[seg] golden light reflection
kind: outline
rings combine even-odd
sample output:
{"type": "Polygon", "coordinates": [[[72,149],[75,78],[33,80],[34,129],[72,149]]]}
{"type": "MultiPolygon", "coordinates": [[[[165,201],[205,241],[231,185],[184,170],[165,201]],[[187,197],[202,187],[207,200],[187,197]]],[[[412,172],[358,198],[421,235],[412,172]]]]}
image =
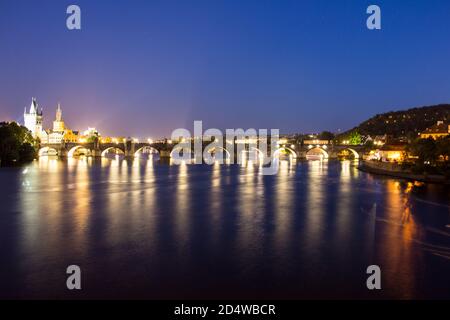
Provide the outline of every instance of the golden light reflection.
{"type": "MultiPolygon", "coordinates": [[[[289,260],[290,258],[288,253],[291,239],[292,239],[292,221],[295,211],[291,209],[295,207],[294,201],[295,193],[295,182],[293,169],[291,161],[277,159],[275,160],[280,162],[278,174],[276,176],[275,195],[274,226],[275,224],[274,240],[275,250],[278,252],[277,257],[281,260],[289,260]]],[[[280,268],[284,267],[284,263],[279,263],[280,268]]]]}
{"type": "Polygon", "coordinates": [[[320,245],[324,230],[324,216],[326,211],[325,204],[326,197],[325,190],[327,167],[323,161],[308,161],[307,163],[308,169],[306,178],[308,182],[306,196],[306,223],[305,231],[309,244],[308,249],[311,253],[311,257],[316,257],[317,261],[310,261],[313,263],[318,263],[319,257],[313,253],[320,252],[320,245]]]}
{"type": "Polygon", "coordinates": [[[175,215],[174,219],[176,236],[175,237],[178,241],[179,246],[178,247],[179,250],[183,250],[183,248],[187,243],[189,239],[189,226],[190,192],[190,188],[188,178],[188,166],[185,161],[181,161],[181,163],[175,167],[178,168],[175,199],[175,207],[176,205],[175,215]]]}
{"type": "Polygon", "coordinates": [[[91,213],[91,199],[92,195],[90,189],[91,179],[89,175],[91,163],[88,159],[81,159],[77,161],[76,168],[76,174],[71,177],[71,185],[75,186],[72,191],[76,200],[76,201],[73,205],[72,212],[73,210],[72,223],[73,241],[76,246],[76,248],[80,250],[80,255],[85,253],[86,247],[88,246],[86,233],[88,232],[87,227],[88,220],[91,213]]]}
{"type": "MultiPolygon", "coordinates": [[[[265,202],[264,204],[265,194],[263,179],[265,177],[256,173],[253,161],[249,160],[246,167],[240,168],[238,190],[237,188],[238,200],[238,230],[237,239],[242,256],[249,256],[257,253],[252,246],[261,235],[260,230],[260,226],[263,222],[264,216],[263,217],[265,202]]],[[[244,263],[245,259],[241,261],[244,263]]]]}
{"type": "Polygon", "coordinates": [[[313,266],[329,259],[328,253],[332,252],[332,259],[351,264],[355,255],[366,251],[350,250],[352,241],[366,241],[376,263],[382,261],[384,287],[398,287],[397,297],[409,298],[418,292],[420,277],[425,261],[421,261],[427,253],[416,248],[427,245],[424,234],[429,231],[418,219],[415,187],[422,184],[370,176],[359,172],[352,161],[339,162],[311,161],[302,163],[308,170],[298,169],[303,176],[296,177],[295,161],[276,159],[280,169],[275,176],[262,176],[255,161],[249,160],[246,166],[223,166],[216,162],[209,168],[189,166],[187,162],[155,172],[154,162],[143,158],[127,159],[120,158],[95,160],[89,157],[71,158],[64,161],[49,157],[43,157],[18,172],[21,185],[15,210],[21,213],[18,217],[20,232],[17,242],[21,249],[20,254],[29,257],[30,265],[46,266],[60,263],[58,259],[72,255],[82,259],[99,248],[112,255],[121,254],[121,249],[135,248],[145,255],[152,256],[151,249],[160,254],[156,242],[169,242],[179,253],[180,265],[186,261],[195,229],[208,233],[204,238],[216,242],[210,248],[214,249],[222,245],[223,233],[233,229],[232,244],[236,249],[238,269],[253,271],[248,262],[259,261],[263,252],[270,252],[270,258],[277,262],[269,267],[280,275],[296,254],[306,257],[305,262],[313,266]],[[206,213],[199,218],[193,209],[203,192],[206,200],[202,208],[206,213]],[[370,204],[370,230],[366,234],[367,224],[360,207],[366,209],[370,204]],[[170,195],[162,201],[157,195],[170,195]],[[365,188],[374,188],[377,193],[372,190],[361,192],[365,188]],[[402,275],[401,280],[394,280],[396,275],[402,275]],[[296,233],[300,225],[303,233],[296,233]],[[363,178],[355,182],[357,175],[363,178]],[[197,188],[202,189],[197,196],[197,188]]]}
{"type": "MultiPolygon", "coordinates": [[[[354,206],[354,190],[352,190],[351,177],[351,160],[344,160],[339,163],[340,167],[340,171],[339,180],[337,184],[338,190],[337,196],[336,198],[337,206],[336,229],[337,227],[336,237],[337,235],[336,243],[347,243],[352,240],[349,238],[351,234],[349,231],[352,218],[351,216],[353,212],[352,204],[354,206]]],[[[350,254],[345,249],[340,255],[345,255],[350,254]]],[[[340,248],[347,248],[344,246],[340,246],[340,248]]]]}
{"type": "Polygon", "coordinates": [[[113,162],[112,160],[104,157],[102,157],[100,161],[101,161],[101,167],[104,168],[111,166],[112,166],[112,162],[113,162]]]}
{"type": "Polygon", "coordinates": [[[60,162],[58,158],[56,157],[51,156],[47,157],[39,157],[38,163],[39,165],[39,169],[43,170],[47,170],[50,172],[58,172],[58,168],[60,164],[60,162]]]}
{"type": "MultiPolygon", "coordinates": [[[[130,185],[127,183],[128,171],[126,160],[110,160],[111,166],[107,166],[101,169],[107,182],[105,185],[106,189],[105,194],[107,195],[104,201],[105,205],[104,212],[105,210],[105,218],[107,222],[107,229],[105,235],[107,242],[113,245],[117,245],[121,239],[125,236],[124,226],[129,226],[128,221],[128,216],[122,212],[118,211],[117,208],[127,207],[127,203],[129,199],[130,191],[128,187],[130,185]]],[[[133,208],[128,207],[131,212],[133,208]]]]}
{"type": "MultiPolygon", "coordinates": [[[[81,258],[86,254],[87,237],[86,232],[87,218],[89,214],[90,198],[88,168],[88,161],[79,162],[79,167],[75,170],[66,165],[64,161],[43,157],[33,164],[34,169],[30,169],[23,177],[29,181],[26,185],[28,189],[23,189],[20,194],[20,202],[23,221],[23,236],[22,248],[26,254],[33,256],[35,252],[45,252],[48,258],[63,256],[70,247],[71,252],[81,258]],[[76,202],[67,203],[68,193],[70,198],[75,197],[76,202]]],[[[78,166],[76,162],[71,166],[78,166]]]]}
{"type": "MultiPolygon", "coordinates": [[[[390,273],[394,274],[398,273],[407,274],[413,274],[418,259],[417,252],[414,248],[414,239],[419,236],[417,227],[414,218],[411,214],[411,206],[409,196],[411,189],[409,184],[404,192],[401,185],[398,181],[390,180],[386,180],[386,204],[382,211],[377,215],[378,229],[383,232],[383,237],[380,237],[379,254],[389,257],[384,259],[385,263],[383,267],[390,273]]],[[[402,290],[405,299],[411,297],[415,290],[415,283],[411,281],[407,283],[402,283],[402,287],[397,289],[402,290]]]]}
{"type": "Polygon", "coordinates": [[[223,195],[221,186],[222,180],[222,167],[219,162],[215,162],[212,168],[211,179],[211,186],[210,190],[209,195],[210,200],[208,201],[209,207],[209,211],[211,219],[211,236],[213,241],[218,241],[219,239],[220,222],[222,213],[222,202],[221,202],[223,195]]]}
{"type": "MultiPolygon", "coordinates": [[[[42,220],[49,217],[41,215],[42,206],[47,204],[40,202],[40,194],[38,191],[41,187],[42,178],[41,169],[47,176],[52,174],[52,170],[48,170],[50,160],[46,157],[42,158],[40,158],[36,169],[36,163],[31,164],[28,171],[22,176],[22,188],[20,194],[20,202],[19,200],[20,212],[24,213],[20,216],[22,229],[21,231],[22,235],[20,245],[23,252],[28,256],[32,256],[34,251],[45,245],[44,241],[45,227],[43,228],[42,220]]],[[[54,194],[58,190],[45,188],[44,191],[49,194],[54,194]]],[[[49,222],[51,222],[55,218],[53,214],[49,222]]]]}
{"type": "MultiPolygon", "coordinates": [[[[125,184],[128,190],[128,206],[130,209],[127,219],[128,219],[127,223],[130,225],[138,225],[142,219],[143,215],[148,216],[151,212],[141,210],[142,203],[145,201],[144,196],[146,188],[147,182],[148,184],[146,173],[147,166],[145,164],[146,160],[144,160],[137,158],[133,158],[135,159],[130,160],[131,166],[127,168],[128,172],[126,177],[125,184]]],[[[150,174],[153,172],[151,170],[150,174]]],[[[144,217],[144,221],[146,220],[144,217]]]]}

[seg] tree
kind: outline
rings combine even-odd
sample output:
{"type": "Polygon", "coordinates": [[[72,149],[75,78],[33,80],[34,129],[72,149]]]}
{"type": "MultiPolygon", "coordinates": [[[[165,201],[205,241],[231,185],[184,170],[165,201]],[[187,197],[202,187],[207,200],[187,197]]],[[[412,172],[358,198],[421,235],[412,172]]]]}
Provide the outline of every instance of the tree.
{"type": "Polygon", "coordinates": [[[22,163],[30,161],[35,158],[38,144],[36,140],[32,136],[30,131],[26,128],[17,124],[16,122],[0,122],[0,165],[10,165],[16,163],[22,163]]]}
{"type": "Polygon", "coordinates": [[[449,163],[450,161],[450,136],[447,136],[447,137],[439,139],[436,142],[436,147],[438,156],[442,156],[444,162],[449,163]]]}
{"type": "Polygon", "coordinates": [[[438,168],[441,174],[443,174],[447,177],[450,178],[450,136],[446,136],[448,137],[442,138],[437,140],[436,143],[437,155],[443,160],[438,162],[438,168]]]}
{"type": "Polygon", "coordinates": [[[413,155],[418,157],[419,164],[423,164],[425,163],[430,164],[434,164],[438,156],[438,152],[435,140],[431,138],[426,139],[418,139],[409,145],[407,150],[413,155]]]}
{"type": "Polygon", "coordinates": [[[88,143],[96,143],[96,142],[98,139],[98,135],[92,135],[88,137],[87,140],[88,143]]]}
{"type": "Polygon", "coordinates": [[[362,139],[360,134],[356,131],[353,131],[350,136],[349,141],[350,144],[353,145],[360,145],[362,143],[362,139]]]}

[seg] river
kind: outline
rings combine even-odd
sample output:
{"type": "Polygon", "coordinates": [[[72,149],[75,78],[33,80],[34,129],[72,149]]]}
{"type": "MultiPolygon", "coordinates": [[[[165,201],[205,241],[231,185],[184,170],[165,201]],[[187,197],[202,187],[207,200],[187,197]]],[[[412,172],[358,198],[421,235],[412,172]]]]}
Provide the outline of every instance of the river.
{"type": "Polygon", "coordinates": [[[396,179],[372,175],[358,170],[355,161],[282,161],[277,175],[262,175],[256,165],[172,165],[153,160],[98,159],[86,158],[61,160],[44,157],[23,168],[0,168],[1,207],[0,212],[0,297],[25,299],[62,298],[146,298],[150,299],[249,298],[301,299],[306,298],[371,299],[450,298],[450,190],[446,187],[432,184],[421,186],[396,179]],[[74,264],[80,266],[82,274],[82,288],[79,292],[66,290],[66,267],[74,264]],[[366,268],[373,263],[381,267],[382,290],[368,290],[366,286],[366,268]]]}

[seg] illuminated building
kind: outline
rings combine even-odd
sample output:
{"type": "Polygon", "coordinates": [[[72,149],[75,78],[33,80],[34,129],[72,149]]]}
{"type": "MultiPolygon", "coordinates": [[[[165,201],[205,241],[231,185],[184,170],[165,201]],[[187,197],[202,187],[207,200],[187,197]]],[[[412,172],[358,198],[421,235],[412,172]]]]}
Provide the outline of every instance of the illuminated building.
{"type": "Polygon", "coordinates": [[[48,143],[51,144],[60,144],[67,140],[65,139],[66,135],[69,139],[73,140],[72,137],[71,130],[69,130],[65,128],[65,124],[62,118],[62,110],[60,104],[58,103],[56,111],[55,119],[53,122],[53,130],[49,131],[48,134],[48,143]]]}
{"type": "Polygon", "coordinates": [[[66,128],[62,116],[62,110],[60,104],[57,105],[55,120],[53,122],[53,129],[44,130],[42,129],[43,115],[42,109],[43,108],[39,109],[36,99],[32,97],[32,100],[29,112],[27,112],[25,108],[24,117],[25,127],[29,129],[32,133],[34,138],[39,138],[42,144],[60,144],[64,142],[78,142],[78,137],[77,133],[71,130],[66,128]]]}
{"type": "Polygon", "coordinates": [[[81,143],[93,142],[95,139],[100,138],[100,133],[95,129],[97,128],[89,127],[88,128],[88,129],[82,132],[82,133],[78,138],[78,142],[81,143]]]}
{"type": "Polygon", "coordinates": [[[66,129],[64,133],[64,137],[63,138],[64,142],[69,142],[73,143],[78,142],[78,132],[70,130],[71,129],[66,129]]]}
{"type": "Polygon", "coordinates": [[[38,138],[41,139],[41,136],[45,141],[46,135],[44,131],[43,133],[42,124],[43,116],[42,107],[40,110],[35,98],[32,98],[32,100],[29,111],[28,113],[25,107],[24,116],[24,124],[27,129],[31,132],[34,138],[38,138]]]}
{"type": "Polygon", "coordinates": [[[305,140],[303,141],[304,145],[326,145],[330,144],[330,140],[316,139],[311,139],[309,140],[305,140]]]}
{"type": "Polygon", "coordinates": [[[391,144],[389,145],[383,145],[377,152],[379,159],[384,162],[401,162],[405,160],[406,156],[406,144],[391,144]]]}
{"type": "Polygon", "coordinates": [[[102,142],[100,143],[113,143],[113,138],[109,137],[102,137],[100,141],[102,142]]]}
{"type": "Polygon", "coordinates": [[[388,138],[386,134],[384,135],[377,135],[373,137],[370,136],[370,135],[367,137],[365,142],[371,142],[376,146],[381,146],[385,144],[387,142],[388,138]]]}
{"type": "Polygon", "coordinates": [[[96,136],[96,137],[100,136],[99,132],[94,128],[88,127],[88,129],[83,132],[82,135],[86,137],[91,137],[96,136]]]}
{"type": "Polygon", "coordinates": [[[40,142],[44,144],[48,143],[49,141],[49,135],[51,131],[49,130],[43,130],[42,129],[41,134],[39,138],[40,138],[40,142]]]}
{"type": "Polygon", "coordinates": [[[443,123],[445,122],[443,121],[437,121],[437,123],[431,127],[427,128],[427,129],[419,135],[422,139],[433,138],[431,139],[436,139],[447,136],[450,134],[450,124],[443,123]]]}
{"type": "Polygon", "coordinates": [[[59,102],[57,107],[56,114],[56,118],[54,122],[53,120],[53,132],[64,132],[65,130],[65,125],[63,120],[62,119],[62,112],[59,102]]]}
{"type": "Polygon", "coordinates": [[[51,144],[61,144],[63,141],[64,133],[62,132],[50,132],[48,135],[48,143],[51,144]]]}

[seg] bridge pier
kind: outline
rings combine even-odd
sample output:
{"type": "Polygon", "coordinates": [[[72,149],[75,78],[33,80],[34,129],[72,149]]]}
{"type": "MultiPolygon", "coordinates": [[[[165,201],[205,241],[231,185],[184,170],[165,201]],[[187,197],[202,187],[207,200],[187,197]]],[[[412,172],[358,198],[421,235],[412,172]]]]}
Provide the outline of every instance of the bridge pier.
{"type": "Polygon", "coordinates": [[[159,152],[160,158],[170,158],[171,156],[171,151],[167,150],[160,150],[159,152]]]}

